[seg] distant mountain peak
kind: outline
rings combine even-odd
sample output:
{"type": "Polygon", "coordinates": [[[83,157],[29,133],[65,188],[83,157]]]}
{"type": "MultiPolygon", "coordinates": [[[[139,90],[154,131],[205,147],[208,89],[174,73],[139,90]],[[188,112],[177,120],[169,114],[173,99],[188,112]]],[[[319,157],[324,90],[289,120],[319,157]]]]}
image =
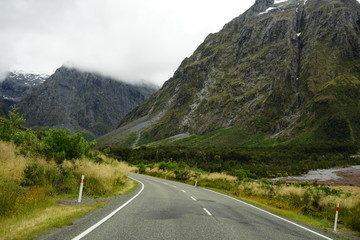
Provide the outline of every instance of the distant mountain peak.
{"type": "Polygon", "coordinates": [[[0,95],[5,101],[7,109],[12,105],[18,103],[32,92],[33,88],[44,83],[49,76],[45,74],[40,74],[30,73],[22,71],[12,71],[14,72],[9,72],[4,80],[0,82],[0,95]]]}
{"type": "Polygon", "coordinates": [[[28,96],[19,103],[20,111],[26,115],[27,123],[28,126],[41,128],[48,127],[66,127],[76,131],[81,131],[96,136],[104,134],[117,126],[119,122],[125,114],[133,108],[141,103],[153,93],[155,89],[148,86],[135,86],[100,75],[96,73],[79,71],[75,68],[62,66],[56,70],[54,74],[49,77],[45,83],[38,87],[28,96]]]}

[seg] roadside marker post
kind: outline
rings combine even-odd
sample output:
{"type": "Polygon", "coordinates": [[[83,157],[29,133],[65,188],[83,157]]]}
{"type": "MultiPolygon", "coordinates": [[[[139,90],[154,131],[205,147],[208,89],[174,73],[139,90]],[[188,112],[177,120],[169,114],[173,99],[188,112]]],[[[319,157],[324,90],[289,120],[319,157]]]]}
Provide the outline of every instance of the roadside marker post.
{"type": "Polygon", "coordinates": [[[197,180],[195,180],[195,187],[197,187],[197,180]]]}
{"type": "Polygon", "coordinates": [[[337,202],[336,211],[334,225],[334,229],[333,229],[336,233],[337,229],[338,215],[339,210],[340,206],[339,202],[338,204],[337,202]]]}
{"type": "Polygon", "coordinates": [[[78,203],[81,203],[83,188],[85,175],[82,175],[81,180],[79,192],[78,203]]]}

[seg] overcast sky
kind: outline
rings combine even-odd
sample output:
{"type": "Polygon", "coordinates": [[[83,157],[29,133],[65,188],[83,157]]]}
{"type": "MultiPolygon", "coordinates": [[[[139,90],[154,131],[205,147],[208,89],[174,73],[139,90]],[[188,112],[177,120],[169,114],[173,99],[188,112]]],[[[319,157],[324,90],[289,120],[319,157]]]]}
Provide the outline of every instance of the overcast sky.
{"type": "Polygon", "coordinates": [[[5,71],[22,70],[27,72],[52,74],[61,65],[70,63],[82,69],[95,71],[127,81],[147,80],[160,85],[171,77],[184,58],[190,56],[203,41],[208,34],[219,31],[223,25],[238,16],[253,4],[256,0],[124,0],[0,0],[0,73],[4,75],[5,71]]]}

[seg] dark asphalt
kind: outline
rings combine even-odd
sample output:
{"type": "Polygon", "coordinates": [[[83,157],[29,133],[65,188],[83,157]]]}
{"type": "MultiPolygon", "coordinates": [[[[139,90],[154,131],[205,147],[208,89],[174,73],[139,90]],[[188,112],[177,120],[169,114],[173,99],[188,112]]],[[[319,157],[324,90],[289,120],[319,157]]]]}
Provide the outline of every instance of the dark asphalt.
{"type": "Polygon", "coordinates": [[[139,188],[132,194],[120,197],[113,201],[105,207],[91,213],[84,218],[77,220],[72,226],[68,226],[58,229],[47,235],[37,238],[43,240],[71,239],[75,238],[119,207],[128,202],[128,204],[103,223],[82,238],[88,240],[125,239],[141,240],[150,239],[154,240],[169,239],[179,240],[198,239],[220,240],[231,239],[245,239],[249,240],[256,239],[292,240],[299,239],[336,239],[305,226],[308,229],[303,229],[304,225],[297,223],[299,227],[287,220],[271,214],[265,211],[224,195],[207,190],[179,183],[136,174],[130,174],[135,179],[145,184],[143,190],[132,202],[128,201],[140,192],[142,184],[139,184],[139,188]],[[319,236],[311,230],[319,233],[319,236]]]}

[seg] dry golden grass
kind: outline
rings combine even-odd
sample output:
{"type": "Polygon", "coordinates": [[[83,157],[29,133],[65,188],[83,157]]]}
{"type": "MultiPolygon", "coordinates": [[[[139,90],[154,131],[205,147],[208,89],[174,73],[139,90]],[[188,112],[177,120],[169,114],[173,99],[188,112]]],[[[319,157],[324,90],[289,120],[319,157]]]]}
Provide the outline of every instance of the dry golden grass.
{"type": "Polygon", "coordinates": [[[257,181],[252,181],[248,182],[244,182],[242,183],[238,186],[238,190],[240,194],[240,195],[244,195],[261,196],[265,196],[269,194],[270,193],[268,188],[264,188],[262,184],[257,181]],[[243,193],[245,194],[242,194],[243,193]]]}
{"type": "Polygon", "coordinates": [[[201,174],[200,177],[200,179],[207,179],[212,180],[221,179],[229,181],[236,181],[237,179],[237,177],[229,175],[226,174],[221,172],[222,173],[215,172],[213,173],[205,174],[201,174]]]}
{"type": "Polygon", "coordinates": [[[352,208],[359,204],[360,202],[360,189],[359,187],[351,186],[339,186],[331,188],[342,191],[344,193],[340,196],[328,196],[321,199],[320,203],[324,205],[329,204],[334,204],[338,203],[342,204],[340,205],[345,207],[352,208]]]}
{"type": "Polygon", "coordinates": [[[352,186],[333,186],[335,187],[330,187],[337,190],[341,190],[342,192],[349,193],[356,195],[359,195],[360,197],[360,187],[352,186]]]}
{"type": "Polygon", "coordinates": [[[324,206],[329,205],[335,205],[336,203],[340,203],[340,205],[348,208],[352,208],[356,206],[360,201],[359,196],[354,197],[354,196],[347,197],[343,196],[338,197],[336,196],[325,196],[327,197],[323,197],[320,201],[320,205],[324,206]]]}
{"type": "Polygon", "coordinates": [[[280,195],[284,196],[285,195],[297,195],[302,196],[306,191],[306,189],[302,187],[291,186],[291,185],[289,186],[282,186],[278,189],[277,190],[277,194],[280,195]]]}
{"type": "Polygon", "coordinates": [[[18,182],[22,181],[24,170],[27,164],[27,160],[23,157],[19,155],[15,154],[19,151],[18,150],[14,143],[4,142],[0,142],[0,177],[18,182]]]}
{"type": "Polygon", "coordinates": [[[74,162],[68,161],[64,161],[63,166],[64,169],[71,169],[81,175],[85,175],[86,178],[94,178],[98,180],[101,185],[107,192],[111,192],[121,183],[125,184],[128,181],[127,176],[131,171],[134,171],[134,167],[129,166],[128,164],[123,162],[113,161],[111,159],[107,159],[105,163],[96,163],[87,159],[79,159],[74,162]]]}
{"type": "Polygon", "coordinates": [[[145,171],[151,174],[152,173],[158,173],[164,176],[170,177],[171,178],[175,178],[176,176],[174,172],[173,171],[163,170],[162,170],[157,167],[152,168],[152,169],[148,167],[147,167],[145,171]]]}

